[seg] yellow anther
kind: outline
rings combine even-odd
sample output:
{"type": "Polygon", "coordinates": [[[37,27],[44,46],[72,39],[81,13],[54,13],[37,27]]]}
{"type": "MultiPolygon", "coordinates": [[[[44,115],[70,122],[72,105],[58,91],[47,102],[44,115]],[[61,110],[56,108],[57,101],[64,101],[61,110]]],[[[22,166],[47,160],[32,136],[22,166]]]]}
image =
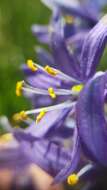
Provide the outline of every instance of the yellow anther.
{"type": "Polygon", "coordinates": [[[71,90],[74,92],[79,93],[83,88],[83,84],[79,84],[81,85],[77,85],[73,86],[71,90]]]}
{"type": "Polygon", "coordinates": [[[13,140],[13,135],[11,133],[7,133],[1,136],[0,137],[0,143],[6,143],[12,140],[13,140]]]}
{"type": "Polygon", "coordinates": [[[28,116],[25,111],[21,111],[19,114],[20,118],[23,120],[29,119],[28,118],[28,116]]]}
{"type": "Polygon", "coordinates": [[[30,70],[34,72],[38,70],[38,67],[37,69],[36,64],[35,66],[32,60],[27,60],[27,65],[29,69],[32,69],[30,70]]]}
{"type": "Polygon", "coordinates": [[[36,124],[38,124],[45,115],[46,114],[46,110],[43,109],[36,118],[36,124]]]}
{"type": "Polygon", "coordinates": [[[73,174],[69,176],[67,180],[68,184],[72,186],[76,185],[78,183],[79,179],[78,175],[74,174],[73,174]]]}
{"type": "Polygon", "coordinates": [[[66,23],[69,24],[75,23],[74,22],[74,17],[70,16],[71,15],[66,15],[64,18],[66,23]]]}
{"type": "Polygon", "coordinates": [[[16,88],[16,94],[17,96],[21,96],[22,94],[22,89],[24,81],[19,81],[18,83],[17,81],[16,88]]]}
{"type": "Polygon", "coordinates": [[[56,76],[58,73],[58,71],[54,70],[54,69],[47,65],[48,66],[44,66],[46,67],[44,68],[47,73],[53,76],[56,76]]]}
{"type": "Polygon", "coordinates": [[[48,89],[49,94],[53,100],[54,99],[56,98],[56,95],[53,88],[51,87],[49,88],[48,89]]]}
{"type": "Polygon", "coordinates": [[[20,121],[20,115],[21,114],[17,113],[13,115],[12,119],[17,122],[20,121]]]}
{"type": "Polygon", "coordinates": [[[28,117],[26,113],[24,112],[26,111],[22,111],[19,113],[17,113],[13,115],[13,120],[18,122],[18,121],[22,120],[26,120],[28,117]]]}

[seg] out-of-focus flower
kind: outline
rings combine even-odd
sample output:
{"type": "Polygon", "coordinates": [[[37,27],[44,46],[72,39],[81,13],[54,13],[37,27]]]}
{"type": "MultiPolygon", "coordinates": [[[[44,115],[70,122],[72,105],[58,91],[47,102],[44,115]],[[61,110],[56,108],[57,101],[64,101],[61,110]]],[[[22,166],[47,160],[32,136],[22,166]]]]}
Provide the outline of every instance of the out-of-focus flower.
{"type": "Polygon", "coordinates": [[[101,10],[104,5],[107,4],[107,2],[106,1],[102,1],[102,2],[94,0],[95,1],[82,0],[78,1],[78,0],[73,1],[69,0],[49,0],[51,1],[46,0],[42,0],[42,2],[52,10],[52,17],[50,21],[49,25],[45,26],[41,25],[36,25],[36,24],[32,26],[32,30],[34,35],[43,43],[49,43],[50,41],[50,37],[52,32],[56,30],[64,36],[65,39],[69,39],[68,38],[73,36],[81,31],[83,32],[85,30],[95,25],[96,23],[99,19],[101,14],[101,10]]]}
{"type": "MultiPolygon", "coordinates": [[[[22,182],[24,180],[28,180],[29,175],[29,171],[31,167],[35,167],[34,168],[34,173],[38,174],[39,173],[35,171],[35,168],[38,166],[44,171],[47,173],[46,176],[50,174],[50,180],[51,178],[50,184],[51,186],[52,181],[52,177],[54,177],[61,169],[69,159],[70,157],[70,153],[68,148],[64,147],[63,142],[62,140],[66,137],[64,136],[63,138],[63,133],[58,135],[58,130],[57,133],[58,137],[55,138],[57,139],[50,139],[52,140],[37,138],[34,136],[36,135],[32,136],[31,135],[35,129],[34,123],[33,125],[28,127],[27,130],[16,129],[12,128],[6,117],[1,117],[0,119],[0,123],[4,126],[6,130],[12,132],[10,133],[6,133],[0,136],[0,172],[7,170],[11,173],[12,177],[20,182],[20,178],[22,178],[22,182]],[[25,178],[22,176],[26,173],[25,178]]],[[[72,138],[73,134],[72,132],[71,134],[67,134],[67,137],[72,138]]],[[[13,185],[20,185],[18,183],[18,182],[15,184],[15,181],[13,185]]],[[[36,179],[37,181],[36,176],[32,176],[36,179]]],[[[48,188],[46,187],[45,186],[44,190],[48,188]]],[[[55,187],[56,190],[58,188],[56,187],[55,187]]],[[[45,174],[43,177],[45,178],[45,174]]],[[[52,189],[54,190],[54,186],[52,189]]],[[[42,178],[42,173],[41,176],[42,178]]]]}
{"type": "MultiPolygon", "coordinates": [[[[50,96],[52,99],[56,99],[57,104],[52,106],[45,107],[27,111],[23,111],[19,114],[22,119],[27,119],[30,114],[36,116],[35,133],[29,135],[34,138],[42,138],[52,133],[49,132],[54,132],[54,130],[60,128],[62,124],[65,124],[65,127],[67,127],[64,121],[66,122],[66,119],[75,119],[75,114],[78,122],[79,134],[81,135],[78,135],[76,127],[74,127],[75,131],[76,131],[75,142],[71,149],[70,154],[70,158],[68,162],[56,176],[55,179],[55,183],[66,179],[70,173],[74,172],[77,166],[79,160],[80,150],[80,145],[85,153],[93,162],[90,166],[90,164],[84,168],[76,175],[71,175],[68,179],[68,183],[74,184],[77,182],[79,177],[83,176],[86,172],[93,168],[93,163],[102,164],[101,165],[105,166],[106,160],[106,155],[105,151],[106,143],[106,137],[105,122],[102,107],[101,108],[104,98],[103,94],[105,92],[101,90],[106,84],[101,82],[101,87],[100,84],[100,80],[106,81],[105,73],[101,72],[96,73],[96,68],[99,63],[102,54],[106,44],[107,32],[107,16],[104,16],[92,30],[88,34],[84,42],[83,47],[81,53],[81,59],[77,61],[76,56],[69,52],[67,48],[64,40],[60,34],[53,32],[51,42],[53,53],[55,63],[59,66],[58,64],[61,64],[61,71],[48,66],[43,67],[35,63],[30,60],[28,64],[29,69],[36,75],[37,73],[41,73],[41,78],[35,78],[36,81],[33,81],[30,77],[27,82],[21,82],[17,84],[16,92],[18,96],[19,95],[24,92],[44,96],[44,102],[46,96],[50,96]],[[93,84],[96,84],[96,81],[98,81],[96,86],[95,93],[93,90],[93,84]],[[96,97],[97,89],[100,94],[99,98],[96,97]],[[101,129],[100,122],[102,126],[104,120],[104,127],[101,129]],[[97,154],[97,151],[99,145],[100,148],[97,154]],[[98,138],[94,136],[98,133],[98,138]],[[62,102],[62,98],[64,95],[64,99],[62,102]],[[77,112],[75,110],[77,104],[77,112]],[[89,112],[90,115],[88,115],[88,110],[89,112]]],[[[29,132],[28,128],[27,134],[31,133],[31,127],[29,132]]]]}

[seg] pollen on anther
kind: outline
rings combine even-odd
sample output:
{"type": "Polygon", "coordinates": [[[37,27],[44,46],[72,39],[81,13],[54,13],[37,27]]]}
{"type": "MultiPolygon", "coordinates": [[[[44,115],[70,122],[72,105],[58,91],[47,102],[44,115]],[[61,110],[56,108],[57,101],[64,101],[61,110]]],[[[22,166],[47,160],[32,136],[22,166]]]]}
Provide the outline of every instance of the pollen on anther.
{"type": "Polygon", "coordinates": [[[17,81],[16,88],[16,94],[17,96],[21,96],[22,94],[22,89],[24,81],[19,81],[18,83],[17,81]]]}
{"type": "Polygon", "coordinates": [[[38,115],[36,118],[36,124],[38,124],[45,115],[46,114],[46,110],[43,109],[38,115]]]}
{"type": "Polygon", "coordinates": [[[13,115],[13,120],[17,122],[19,122],[19,121],[28,119],[28,115],[24,112],[26,111],[22,111],[19,113],[17,113],[13,115]]]}
{"type": "Polygon", "coordinates": [[[83,84],[79,84],[81,85],[77,85],[73,86],[71,90],[74,92],[79,93],[83,88],[83,84]]]}
{"type": "Polygon", "coordinates": [[[77,174],[73,174],[69,176],[67,180],[68,184],[72,186],[76,185],[78,183],[79,179],[78,175],[77,174]]]}
{"type": "Polygon", "coordinates": [[[58,71],[54,70],[54,69],[47,65],[48,66],[45,66],[44,70],[49,74],[53,76],[56,76],[58,73],[58,71]]]}
{"type": "Polygon", "coordinates": [[[28,116],[25,111],[21,111],[19,114],[20,118],[23,120],[29,119],[28,118],[28,116]]]}
{"type": "Polygon", "coordinates": [[[56,95],[53,88],[51,86],[49,89],[48,87],[48,92],[52,99],[55,99],[56,97],[56,95]]]}
{"type": "Polygon", "coordinates": [[[27,65],[30,70],[34,72],[38,70],[39,69],[35,66],[37,65],[34,65],[33,61],[29,59],[28,61],[27,59],[27,65]]]}

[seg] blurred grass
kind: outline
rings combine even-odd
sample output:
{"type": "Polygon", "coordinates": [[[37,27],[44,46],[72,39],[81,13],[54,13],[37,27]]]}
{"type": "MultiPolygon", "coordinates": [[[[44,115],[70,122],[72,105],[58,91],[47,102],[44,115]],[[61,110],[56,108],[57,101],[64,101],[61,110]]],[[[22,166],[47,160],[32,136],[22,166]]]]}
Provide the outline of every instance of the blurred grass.
{"type": "Polygon", "coordinates": [[[34,46],[37,43],[35,39],[32,35],[30,29],[32,24],[37,23],[47,23],[49,16],[49,11],[40,2],[40,0],[29,0],[31,1],[26,0],[20,1],[22,0],[10,0],[12,1],[4,0],[0,0],[0,115],[3,114],[10,116],[15,112],[16,112],[22,109],[26,109],[28,106],[27,107],[28,102],[22,97],[20,98],[16,97],[15,92],[15,85],[17,80],[21,80],[22,76],[21,77],[20,64],[21,64],[27,59],[31,57],[35,58],[34,46]]]}

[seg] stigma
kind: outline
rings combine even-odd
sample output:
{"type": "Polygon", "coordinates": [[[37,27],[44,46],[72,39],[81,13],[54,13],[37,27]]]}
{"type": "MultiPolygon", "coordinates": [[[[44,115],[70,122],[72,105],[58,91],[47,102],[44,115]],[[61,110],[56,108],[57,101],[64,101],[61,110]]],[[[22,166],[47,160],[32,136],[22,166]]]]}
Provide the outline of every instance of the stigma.
{"type": "Polygon", "coordinates": [[[33,61],[29,59],[28,61],[27,59],[27,65],[30,70],[34,72],[38,70],[37,66],[35,65],[33,61]]]}
{"type": "Polygon", "coordinates": [[[45,109],[41,110],[41,111],[36,118],[36,124],[38,124],[45,115],[46,114],[46,110],[45,109]]]}
{"type": "Polygon", "coordinates": [[[56,97],[56,95],[53,88],[51,86],[49,89],[48,87],[48,92],[52,99],[55,99],[56,97]]]}
{"type": "Polygon", "coordinates": [[[76,185],[78,183],[79,179],[78,175],[77,174],[73,174],[69,176],[67,180],[68,184],[72,186],[76,185]]]}
{"type": "Polygon", "coordinates": [[[16,94],[17,96],[21,96],[22,94],[22,90],[24,82],[25,81],[18,81],[16,85],[16,94]]]}

